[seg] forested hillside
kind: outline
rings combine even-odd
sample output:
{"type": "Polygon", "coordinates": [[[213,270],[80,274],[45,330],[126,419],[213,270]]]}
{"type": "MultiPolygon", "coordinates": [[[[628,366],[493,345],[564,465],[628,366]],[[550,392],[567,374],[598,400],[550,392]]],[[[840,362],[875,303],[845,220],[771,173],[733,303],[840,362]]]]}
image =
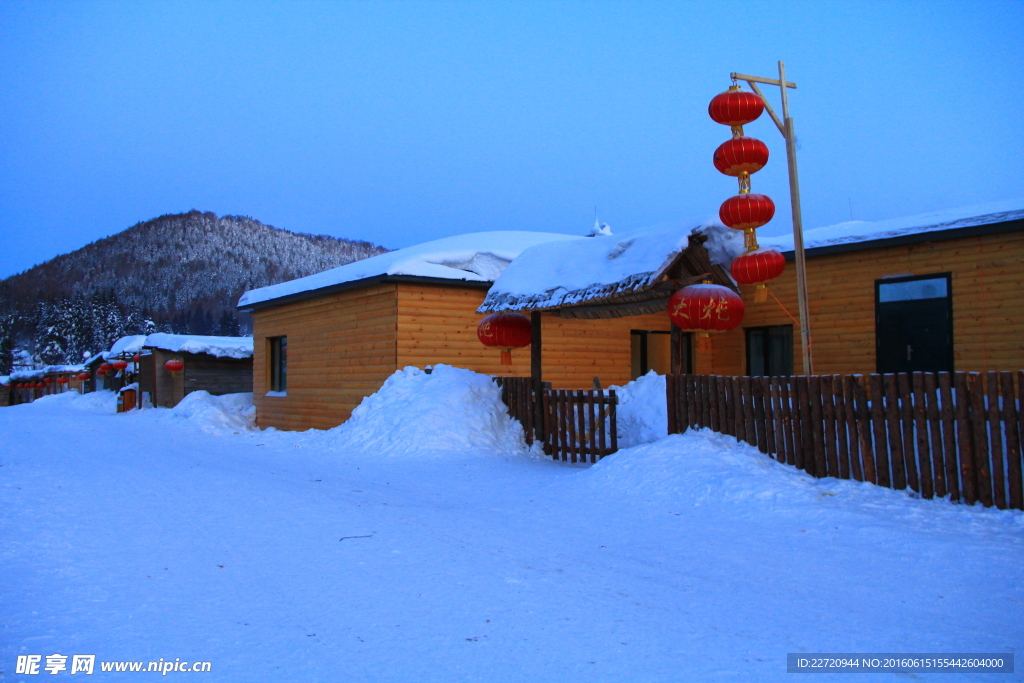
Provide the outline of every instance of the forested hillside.
{"type": "Polygon", "coordinates": [[[146,221],[0,281],[0,374],[7,372],[13,347],[24,348],[43,363],[77,363],[86,355],[106,348],[119,336],[159,330],[197,334],[236,334],[247,331],[247,320],[238,321],[233,306],[245,290],[297,278],[385,252],[384,248],[369,243],[318,235],[299,234],[265,225],[252,218],[191,211],[146,221]]]}

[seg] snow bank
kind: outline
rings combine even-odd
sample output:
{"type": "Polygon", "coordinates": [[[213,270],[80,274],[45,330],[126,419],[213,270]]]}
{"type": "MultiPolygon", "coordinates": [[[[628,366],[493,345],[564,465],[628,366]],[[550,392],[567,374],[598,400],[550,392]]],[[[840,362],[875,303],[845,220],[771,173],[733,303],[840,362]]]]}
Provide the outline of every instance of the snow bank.
{"type": "MultiPolygon", "coordinates": [[[[173,408],[168,411],[171,419],[180,420],[187,420],[199,429],[211,434],[236,433],[253,429],[255,425],[256,408],[253,406],[253,393],[240,393],[217,396],[211,395],[206,391],[200,390],[191,392],[187,395],[173,408]]],[[[143,410],[140,415],[154,414],[151,410],[143,410]]]]}
{"type": "Polygon", "coordinates": [[[237,359],[248,358],[253,355],[253,337],[232,337],[216,336],[182,335],[163,333],[154,333],[145,338],[144,346],[156,348],[173,352],[188,353],[204,353],[218,357],[237,358],[237,359]]]}
{"type": "Polygon", "coordinates": [[[494,451],[505,453],[521,451],[526,448],[521,425],[510,418],[500,398],[500,390],[490,377],[467,370],[438,364],[430,374],[411,366],[395,372],[376,393],[364,399],[347,422],[327,432],[328,443],[336,450],[353,450],[410,457],[420,457],[441,452],[494,451]]]}
{"type": "Polygon", "coordinates": [[[58,408],[62,410],[69,409],[74,411],[105,414],[111,414],[116,413],[117,397],[114,391],[102,390],[81,394],[74,390],[68,390],[57,394],[45,395],[26,405],[38,408],[58,408]]]}
{"type": "Polygon", "coordinates": [[[453,236],[379,255],[299,279],[248,291],[239,299],[238,306],[251,305],[295,294],[383,275],[404,275],[484,282],[494,281],[510,262],[526,249],[535,245],[568,240],[577,241],[584,238],[562,234],[521,231],[494,231],[453,236]]]}
{"type": "Polygon", "coordinates": [[[620,449],[655,441],[667,436],[667,405],[665,377],[652,370],[649,373],[621,387],[615,386],[609,387],[615,390],[619,402],[617,410],[617,436],[620,449]]]}

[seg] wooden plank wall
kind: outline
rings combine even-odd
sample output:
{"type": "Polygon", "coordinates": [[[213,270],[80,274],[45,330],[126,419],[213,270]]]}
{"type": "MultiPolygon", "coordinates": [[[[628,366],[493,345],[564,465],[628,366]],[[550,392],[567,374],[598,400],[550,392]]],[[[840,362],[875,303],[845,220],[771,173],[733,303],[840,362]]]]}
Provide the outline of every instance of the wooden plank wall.
{"type": "MultiPolygon", "coordinates": [[[[876,372],[874,280],[886,277],[952,272],[952,280],[955,370],[962,371],[1006,370],[1024,366],[1024,287],[1020,287],[1020,273],[1024,265],[1024,231],[954,240],[808,257],[807,266],[815,373],[823,374],[876,372]]],[[[724,335],[713,335],[710,369],[696,369],[701,373],[742,376],[746,371],[744,327],[793,324],[792,320],[772,297],[763,303],[754,303],[752,288],[742,288],[746,312],[742,328],[724,335]]],[[[794,317],[798,317],[794,263],[787,262],[785,273],[769,286],[794,317]]],[[[803,374],[798,327],[794,325],[794,373],[803,374]]]]}
{"type": "Polygon", "coordinates": [[[293,430],[313,428],[328,429],[343,423],[363,398],[374,392],[396,369],[397,296],[395,284],[382,284],[283,305],[254,313],[254,355],[253,388],[259,426],[293,430]],[[268,337],[288,336],[287,397],[269,397],[268,337]]]}
{"type": "MultiPolygon", "coordinates": [[[[529,348],[513,351],[513,366],[500,365],[500,351],[481,345],[476,334],[477,325],[484,316],[476,312],[487,293],[481,288],[467,288],[404,284],[398,288],[398,366],[414,365],[420,367],[442,363],[470,369],[484,374],[528,376],[530,372],[529,348]]],[[[544,379],[556,389],[590,389],[595,376],[600,377],[603,386],[626,384],[631,378],[631,329],[671,330],[667,313],[603,320],[563,319],[546,312],[542,317],[544,379]]]]}
{"type": "Polygon", "coordinates": [[[253,363],[251,358],[242,359],[220,358],[205,354],[185,354],[184,391],[186,395],[193,391],[204,390],[213,395],[221,395],[233,393],[249,392],[253,391],[253,363]]]}
{"type": "Polygon", "coordinates": [[[152,361],[154,365],[154,380],[155,394],[152,398],[154,407],[163,407],[170,408],[175,406],[185,395],[184,386],[185,371],[178,372],[173,375],[163,367],[167,361],[174,359],[186,362],[185,354],[171,352],[160,349],[149,349],[152,353],[152,361]]]}

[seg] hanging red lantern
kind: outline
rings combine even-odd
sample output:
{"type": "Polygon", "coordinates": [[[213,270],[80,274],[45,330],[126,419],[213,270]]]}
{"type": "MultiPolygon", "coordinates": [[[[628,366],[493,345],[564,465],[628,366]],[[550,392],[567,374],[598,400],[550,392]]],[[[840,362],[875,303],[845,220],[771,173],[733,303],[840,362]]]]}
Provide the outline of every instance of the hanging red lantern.
{"type": "Polygon", "coordinates": [[[740,178],[741,192],[745,189],[749,192],[749,175],[760,170],[767,164],[769,157],[769,151],[765,143],[757,139],[748,137],[735,137],[721,144],[714,153],[713,160],[715,167],[723,174],[740,178]]]}
{"type": "Polygon", "coordinates": [[[52,384],[53,380],[53,379],[49,377],[45,377],[43,381],[45,386],[52,384]]]}
{"type": "Polygon", "coordinates": [[[62,385],[66,385],[69,381],[67,377],[62,376],[57,379],[58,383],[62,385]]]}
{"type": "Polygon", "coordinates": [[[90,374],[86,372],[81,373],[77,375],[78,380],[84,381],[90,379],[90,374]]]}
{"type": "Polygon", "coordinates": [[[733,260],[730,270],[733,278],[741,285],[755,285],[754,302],[762,302],[767,300],[767,291],[765,283],[781,275],[785,268],[785,257],[775,249],[758,249],[753,251],[747,251],[733,260]]]}
{"type": "Polygon", "coordinates": [[[530,345],[532,338],[531,324],[529,318],[521,314],[508,312],[489,315],[480,322],[477,330],[478,338],[485,346],[502,348],[501,357],[501,365],[512,365],[512,360],[511,352],[513,348],[520,348],[530,345]]]}
{"type": "Polygon", "coordinates": [[[173,359],[165,362],[165,368],[170,371],[173,376],[184,368],[184,364],[181,360],[173,359]]]}
{"type": "Polygon", "coordinates": [[[739,230],[751,230],[763,226],[772,220],[776,209],[773,201],[767,195],[748,193],[743,193],[731,197],[722,203],[719,212],[720,219],[724,225],[739,230]]]}
{"type": "Polygon", "coordinates": [[[140,360],[140,355],[138,354],[134,354],[132,358],[132,362],[137,364],[140,360]]]}
{"type": "Polygon", "coordinates": [[[126,369],[128,365],[127,361],[121,360],[117,360],[111,365],[115,370],[120,371],[126,369]]]}
{"type": "Polygon", "coordinates": [[[715,122],[733,127],[739,127],[751,122],[760,117],[764,110],[764,101],[754,93],[746,91],[742,91],[738,85],[731,85],[728,90],[715,96],[710,103],[708,109],[709,115],[715,122]]]}
{"type": "Polygon", "coordinates": [[[697,333],[699,351],[708,351],[710,342],[709,333],[729,331],[737,327],[742,321],[744,313],[744,305],[742,299],[729,287],[708,283],[685,286],[673,294],[668,303],[668,310],[670,318],[675,325],[685,331],[697,333]]]}
{"type": "Polygon", "coordinates": [[[43,389],[46,388],[46,384],[42,382],[38,382],[35,384],[35,388],[39,389],[43,389]]]}
{"type": "Polygon", "coordinates": [[[97,369],[97,374],[104,376],[112,370],[112,366],[108,363],[102,363],[97,369]]]}

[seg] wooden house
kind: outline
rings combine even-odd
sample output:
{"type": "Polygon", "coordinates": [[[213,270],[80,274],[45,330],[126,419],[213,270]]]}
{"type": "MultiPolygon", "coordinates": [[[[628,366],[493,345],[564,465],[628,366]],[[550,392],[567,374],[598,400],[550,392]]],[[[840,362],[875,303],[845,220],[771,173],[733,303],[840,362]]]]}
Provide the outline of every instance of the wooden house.
{"type": "Polygon", "coordinates": [[[253,390],[253,353],[252,338],[181,335],[158,333],[147,336],[142,344],[138,370],[139,389],[137,397],[139,407],[174,407],[190,392],[202,390],[214,395],[249,392],[253,390]],[[181,370],[166,367],[169,361],[182,363],[181,370]]]}
{"type": "MultiPolygon", "coordinates": [[[[814,374],[895,372],[1016,370],[1024,367],[1024,289],[1020,273],[1024,267],[1024,202],[1018,200],[873,223],[851,223],[805,231],[805,238],[812,361],[814,374]]],[[[715,337],[709,357],[697,360],[698,372],[723,375],[804,374],[799,335],[795,273],[791,240],[775,240],[788,261],[784,274],[769,285],[773,295],[760,304],[753,300],[752,291],[742,291],[746,311],[742,328],[715,337]]],[[[762,237],[763,246],[774,240],[762,237]]]]}
{"type": "MultiPolygon", "coordinates": [[[[689,227],[671,232],[661,231],[652,249],[651,239],[619,242],[549,233],[509,232],[481,233],[449,238],[385,254],[302,279],[245,293],[238,307],[254,314],[254,398],[259,426],[285,429],[330,428],[344,422],[363,398],[376,391],[395,370],[410,365],[421,367],[445,363],[492,375],[531,375],[531,355],[540,350],[544,360],[544,379],[557,388],[590,388],[596,376],[606,385],[628,383],[637,368],[640,346],[649,350],[646,362],[652,366],[663,350],[667,366],[668,344],[646,338],[669,334],[670,324],[664,310],[674,279],[693,281],[709,273],[719,281],[729,281],[724,272],[710,263],[699,239],[688,239],[689,227]],[[476,329],[485,312],[481,308],[494,280],[526,251],[537,254],[590,252],[595,261],[628,264],[603,283],[587,289],[596,304],[537,314],[534,319],[535,348],[514,352],[512,366],[501,366],[499,351],[481,345],[476,329]],[[619,296],[631,301],[630,316],[596,316],[601,297],[619,296]]],[[[568,291],[562,301],[574,298],[568,291]]]]}

